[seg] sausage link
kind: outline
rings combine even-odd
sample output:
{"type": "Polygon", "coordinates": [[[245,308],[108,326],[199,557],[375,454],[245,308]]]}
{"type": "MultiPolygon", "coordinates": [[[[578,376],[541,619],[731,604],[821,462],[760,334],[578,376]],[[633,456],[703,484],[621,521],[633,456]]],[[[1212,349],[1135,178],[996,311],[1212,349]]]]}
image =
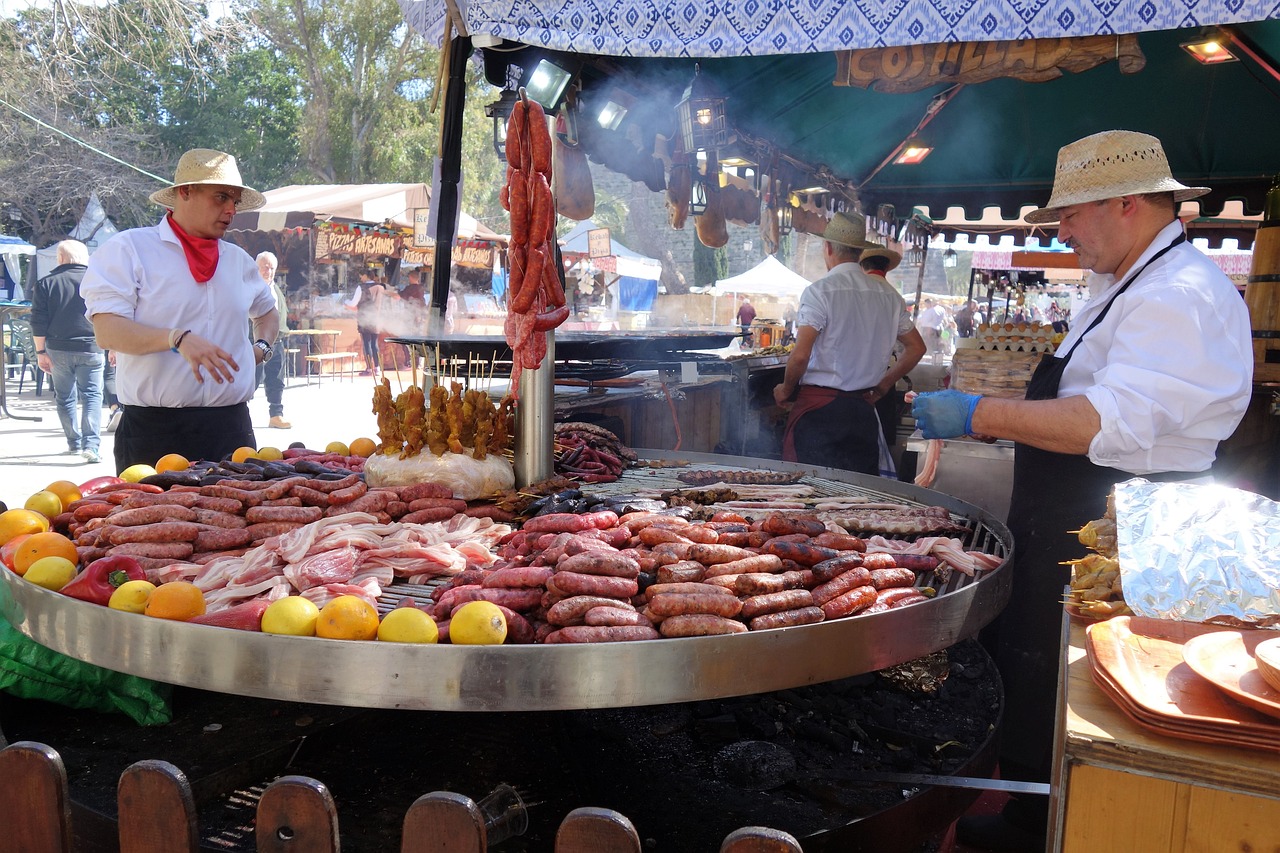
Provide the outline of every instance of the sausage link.
{"type": "Polygon", "coordinates": [[[535,641],[536,631],[531,622],[519,613],[503,605],[497,604],[505,618],[507,626],[506,644],[514,645],[519,644],[531,644],[535,641]]]}
{"type": "Polygon", "coordinates": [[[329,507],[329,494],[302,484],[294,484],[290,489],[289,494],[301,500],[303,504],[308,506],[329,507]]]}
{"type": "Polygon", "coordinates": [[[443,508],[425,509],[405,515],[398,520],[402,523],[419,524],[435,522],[445,521],[457,514],[450,507],[441,507],[443,508]]]}
{"type": "Polygon", "coordinates": [[[542,589],[481,588],[473,594],[476,600],[484,600],[514,611],[520,612],[532,610],[540,606],[542,597],[542,589]]]}
{"type": "Polygon", "coordinates": [[[863,566],[870,570],[890,569],[896,567],[896,555],[889,553],[880,552],[865,554],[863,558],[863,566]]]}
{"type": "Polygon", "coordinates": [[[269,481],[266,487],[262,489],[264,500],[272,501],[281,499],[290,493],[295,484],[300,486],[307,481],[304,476],[293,476],[269,481]]]}
{"type": "Polygon", "coordinates": [[[191,508],[215,511],[232,514],[241,514],[244,510],[244,505],[241,501],[231,498],[210,496],[199,494],[194,497],[191,508]]]}
{"type": "Polygon", "coordinates": [[[827,583],[850,569],[862,567],[864,560],[861,554],[846,554],[841,556],[815,564],[812,568],[817,583],[827,583]]]}
{"type": "Polygon", "coordinates": [[[449,507],[453,509],[455,514],[463,512],[467,509],[466,501],[450,498],[427,497],[416,499],[408,503],[408,512],[414,512],[425,509],[449,507]]]}
{"type": "Polygon", "coordinates": [[[284,498],[268,499],[264,499],[259,506],[266,507],[301,507],[304,505],[299,497],[286,497],[284,498]]]}
{"type": "Polygon", "coordinates": [[[201,530],[200,526],[192,522],[180,521],[163,521],[140,526],[122,527],[109,526],[103,530],[108,542],[114,545],[129,543],[182,542],[192,542],[201,530]]]}
{"type": "Polygon", "coordinates": [[[570,556],[566,556],[557,563],[556,572],[567,572],[635,579],[639,573],[639,562],[625,555],[617,552],[590,550],[570,556]]]}
{"type": "Polygon", "coordinates": [[[691,560],[691,549],[695,547],[725,547],[723,546],[709,546],[680,543],[663,543],[653,547],[652,553],[659,565],[667,565],[673,563],[691,560]]]}
{"type": "Polygon", "coordinates": [[[665,619],[675,616],[693,614],[710,614],[730,618],[738,615],[742,609],[742,603],[736,596],[711,593],[660,593],[648,601],[648,609],[656,615],[665,619]]]}
{"type": "Polygon", "coordinates": [[[263,522],[290,522],[304,524],[321,520],[324,511],[319,507],[267,506],[250,507],[245,514],[246,520],[251,524],[263,522]]]}
{"type": "Polygon", "coordinates": [[[109,516],[108,523],[118,526],[131,526],[151,524],[166,521],[182,521],[191,522],[196,520],[194,510],[178,505],[154,505],[129,509],[119,508],[109,516]]]}
{"type": "Polygon", "coordinates": [[[535,516],[524,523],[523,530],[533,533],[573,533],[585,530],[594,526],[584,514],[566,513],[556,513],[540,516],[535,516]]]}
{"type": "Polygon", "coordinates": [[[192,541],[195,552],[221,551],[247,546],[252,542],[253,537],[248,528],[231,528],[212,526],[203,528],[192,541]]]}
{"type": "Polygon", "coordinates": [[[700,582],[706,574],[706,567],[700,563],[685,560],[672,563],[658,567],[656,572],[657,582],[662,583],[700,582]]]}
{"type": "Polygon", "coordinates": [[[813,543],[818,546],[830,548],[840,551],[850,551],[865,552],[866,544],[864,540],[851,534],[827,531],[813,538],[813,543]]]}
{"type": "Polygon", "coordinates": [[[390,501],[390,496],[387,491],[379,490],[369,490],[363,495],[352,501],[327,508],[324,512],[326,516],[331,517],[348,513],[361,512],[375,515],[384,511],[386,506],[390,501]]]}
{"type": "Polygon", "coordinates": [[[74,519],[81,522],[89,521],[89,519],[105,517],[119,508],[116,505],[102,500],[101,502],[88,502],[80,503],[72,513],[74,519]]]}
{"type": "Polygon", "coordinates": [[[664,543],[692,543],[691,539],[671,528],[652,525],[641,529],[637,535],[642,544],[653,546],[664,543]]]}
{"type": "Polygon", "coordinates": [[[663,620],[659,628],[661,635],[668,638],[716,635],[738,633],[744,633],[748,630],[746,625],[738,621],[714,615],[698,613],[700,614],[677,615],[663,620]]]}
{"type": "Polygon", "coordinates": [[[635,579],[596,575],[591,575],[574,572],[557,572],[547,582],[547,589],[565,596],[584,595],[593,595],[628,600],[638,592],[638,583],[635,579]]]}
{"type": "Polygon", "coordinates": [[[736,588],[738,580],[743,575],[739,574],[726,574],[704,578],[703,583],[710,585],[722,587],[728,591],[733,592],[736,588]]]}
{"type": "Polygon", "coordinates": [[[685,538],[700,544],[717,544],[720,540],[719,532],[701,524],[694,524],[689,526],[682,531],[685,538]]]}
{"type": "Polygon", "coordinates": [[[528,567],[512,566],[494,571],[485,577],[481,585],[485,588],[536,588],[541,591],[547,580],[553,573],[552,568],[542,567],[528,567]]]}
{"type": "Polygon", "coordinates": [[[251,541],[257,542],[292,531],[304,525],[294,523],[277,521],[252,524],[245,528],[251,534],[251,541]]]}
{"type": "Polygon", "coordinates": [[[587,611],[583,618],[585,624],[591,626],[644,626],[652,628],[652,623],[637,611],[611,606],[597,606],[587,611]]]}
{"type": "Polygon", "coordinates": [[[625,626],[588,626],[582,625],[561,628],[547,635],[544,642],[548,644],[566,644],[608,642],[622,642],[658,639],[662,636],[654,628],[641,625],[625,626]]]}
{"type": "Polygon", "coordinates": [[[894,554],[895,564],[898,568],[908,569],[916,573],[922,573],[935,570],[940,562],[938,558],[931,555],[903,554],[894,554]]]}
{"type": "Polygon", "coordinates": [[[645,591],[646,600],[650,600],[655,596],[663,594],[703,594],[734,595],[731,591],[718,586],[694,582],[673,582],[671,583],[656,583],[648,587],[645,591]]]}
{"type": "Polygon", "coordinates": [[[448,499],[454,497],[452,489],[447,486],[432,482],[425,482],[399,487],[398,491],[400,500],[410,504],[416,500],[428,498],[443,498],[448,499]]]}
{"type": "Polygon", "coordinates": [[[832,549],[801,542],[789,541],[780,541],[775,538],[766,543],[762,549],[762,553],[774,554],[783,559],[789,559],[805,566],[810,567],[824,561],[838,557],[841,553],[832,549]]]}
{"type": "Polygon", "coordinates": [[[109,550],[109,554],[123,554],[138,557],[148,557],[167,560],[184,560],[192,555],[194,546],[189,542],[184,542],[162,541],[164,542],[132,542],[113,546],[109,550]]]}
{"type": "Polygon", "coordinates": [[[871,584],[878,590],[894,587],[909,587],[915,584],[915,573],[909,569],[897,568],[879,569],[870,571],[871,584]]]}
{"type": "Polygon", "coordinates": [[[308,488],[323,492],[327,494],[347,488],[352,486],[363,479],[361,474],[357,473],[353,473],[338,480],[323,480],[307,479],[302,485],[308,488]]]}
{"type": "Polygon", "coordinates": [[[753,596],[742,601],[741,618],[748,621],[762,615],[815,606],[813,595],[809,590],[798,589],[784,591],[753,596]]]}
{"type": "Polygon", "coordinates": [[[567,597],[551,605],[547,611],[546,618],[549,623],[562,626],[577,624],[581,624],[587,612],[597,607],[607,607],[624,609],[634,609],[629,603],[606,597],[582,595],[567,597]]]}
{"type": "Polygon", "coordinates": [[[826,615],[821,608],[814,606],[808,606],[791,610],[763,614],[750,620],[749,624],[750,630],[765,630],[818,623],[825,620],[826,615]]]}
{"type": "Polygon", "coordinates": [[[753,596],[781,592],[786,590],[807,588],[805,572],[801,571],[788,571],[776,574],[762,573],[747,573],[736,576],[733,590],[736,594],[746,596],[753,596]]]}
{"type": "Polygon", "coordinates": [[[887,606],[895,605],[905,599],[917,596],[925,597],[919,589],[911,586],[900,586],[898,587],[887,587],[879,590],[876,597],[876,605],[883,604],[887,606]]]}
{"type": "Polygon", "coordinates": [[[867,569],[860,567],[845,572],[829,582],[815,587],[812,591],[815,602],[820,606],[852,589],[864,586],[870,586],[871,576],[867,569]]]}
{"type": "Polygon", "coordinates": [[[702,563],[707,566],[741,560],[756,556],[755,553],[742,548],[717,544],[712,545],[702,544],[694,544],[687,551],[686,558],[702,563]]]}
{"type": "Polygon", "coordinates": [[[329,506],[337,506],[349,503],[367,494],[369,490],[367,485],[362,481],[357,481],[349,487],[337,490],[329,493],[329,506]]]}
{"type": "Polygon", "coordinates": [[[707,578],[719,575],[755,573],[771,573],[781,571],[783,567],[782,561],[778,556],[771,554],[761,554],[734,561],[709,566],[706,573],[707,578]]]}
{"type": "Polygon", "coordinates": [[[263,500],[259,494],[245,490],[223,485],[212,485],[208,486],[202,486],[200,494],[211,497],[227,498],[236,500],[246,506],[256,506],[263,500]]]}
{"type": "Polygon", "coordinates": [[[802,534],[813,538],[826,532],[826,524],[811,518],[806,518],[789,515],[773,514],[764,520],[761,526],[762,531],[775,535],[802,534]]]}
{"type": "Polygon", "coordinates": [[[842,618],[856,613],[872,605],[875,601],[876,592],[875,588],[869,585],[856,587],[823,603],[821,608],[827,619],[842,618]]]}
{"type": "Polygon", "coordinates": [[[175,505],[184,506],[189,508],[198,505],[199,494],[190,492],[177,492],[170,491],[160,494],[141,492],[127,492],[115,493],[122,496],[117,502],[122,506],[128,508],[158,505],[175,505]]]}

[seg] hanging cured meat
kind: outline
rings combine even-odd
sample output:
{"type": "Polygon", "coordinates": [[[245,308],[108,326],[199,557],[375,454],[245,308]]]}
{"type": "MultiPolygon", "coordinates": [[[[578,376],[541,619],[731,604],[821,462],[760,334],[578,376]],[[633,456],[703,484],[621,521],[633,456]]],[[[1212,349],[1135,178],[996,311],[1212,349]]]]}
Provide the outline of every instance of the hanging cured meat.
{"type": "Polygon", "coordinates": [[[563,113],[556,117],[556,131],[554,135],[553,180],[552,187],[558,213],[576,221],[586,220],[594,214],[594,186],[587,159],[576,137],[570,138],[568,123],[563,113]]]}
{"type": "Polygon", "coordinates": [[[507,150],[507,180],[499,198],[511,217],[511,241],[508,251],[507,317],[504,326],[505,338],[513,353],[511,392],[517,395],[521,369],[538,369],[547,351],[547,332],[563,323],[569,315],[554,234],[556,208],[551,189],[552,165],[552,142],[544,110],[540,104],[524,96],[523,89],[508,122],[507,150]]]}

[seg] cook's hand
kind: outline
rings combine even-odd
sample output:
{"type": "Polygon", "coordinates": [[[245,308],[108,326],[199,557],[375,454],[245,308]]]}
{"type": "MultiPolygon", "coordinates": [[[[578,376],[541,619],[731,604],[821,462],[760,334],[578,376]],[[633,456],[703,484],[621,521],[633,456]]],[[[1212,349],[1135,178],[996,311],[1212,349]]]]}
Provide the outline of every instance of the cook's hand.
{"type": "Polygon", "coordinates": [[[51,361],[47,353],[39,353],[37,356],[37,365],[42,372],[52,375],[52,366],[51,361]]]}
{"type": "Polygon", "coordinates": [[[773,394],[776,404],[781,407],[787,409],[791,408],[794,391],[788,392],[783,384],[777,384],[773,390],[773,394]]]}
{"type": "Polygon", "coordinates": [[[974,410],[981,397],[951,390],[920,394],[914,400],[912,412],[926,439],[941,439],[967,435],[972,432],[972,419],[974,410]]]}
{"type": "Polygon", "coordinates": [[[210,341],[190,332],[183,340],[179,348],[179,352],[189,365],[198,382],[203,383],[202,367],[219,384],[233,381],[233,373],[240,369],[231,355],[210,341]]]}

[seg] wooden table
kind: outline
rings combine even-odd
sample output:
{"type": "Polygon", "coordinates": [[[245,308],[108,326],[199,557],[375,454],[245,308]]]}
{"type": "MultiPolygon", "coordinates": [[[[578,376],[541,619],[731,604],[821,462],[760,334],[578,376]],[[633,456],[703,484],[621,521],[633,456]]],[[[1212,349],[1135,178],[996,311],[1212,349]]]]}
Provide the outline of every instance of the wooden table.
{"type": "Polygon", "coordinates": [[[1051,826],[1050,850],[1085,853],[1191,853],[1195,851],[1274,851],[1280,839],[1280,753],[1208,744],[1162,736],[1134,723],[1095,686],[1084,647],[1085,633],[1081,626],[1070,625],[1063,661],[1051,826]]]}
{"type": "Polygon", "coordinates": [[[339,353],[336,348],[338,336],[342,333],[335,329],[297,329],[281,332],[281,337],[298,338],[306,344],[305,348],[300,347],[302,360],[304,367],[304,376],[309,385],[310,365],[315,364],[318,377],[323,375],[323,362],[332,361],[336,364],[347,359],[354,366],[354,353],[339,353]],[[327,351],[324,342],[326,338],[330,341],[327,351]]]}

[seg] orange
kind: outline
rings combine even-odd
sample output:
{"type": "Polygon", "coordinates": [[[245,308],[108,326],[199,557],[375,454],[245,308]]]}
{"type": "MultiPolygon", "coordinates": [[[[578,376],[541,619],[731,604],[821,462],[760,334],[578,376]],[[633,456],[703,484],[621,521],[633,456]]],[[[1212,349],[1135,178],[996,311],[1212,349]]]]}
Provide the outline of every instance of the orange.
{"type": "Polygon", "coordinates": [[[375,452],[377,444],[372,439],[365,437],[361,437],[352,441],[349,446],[350,455],[367,458],[375,452]]]}
{"type": "Polygon", "coordinates": [[[23,542],[34,534],[24,533],[18,535],[0,547],[0,562],[6,567],[10,569],[14,569],[16,552],[23,542]]]}
{"type": "Polygon", "coordinates": [[[316,624],[316,637],[335,639],[372,640],[378,636],[379,620],[376,608],[363,599],[352,595],[337,596],[321,609],[316,624]]]}
{"type": "Polygon", "coordinates": [[[83,497],[79,488],[76,484],[66,480],[60,480],[52,483],[45,487],[45,491],[49,491],[58,496],[65,511],[68,506],[83,497]]]}
{"type": "Polygon", "coordinates": [[[149,616],[180,621],[186,621],[205,613],[206,607],[202,591],[192,583],[184,581],[173,581],[159,585],[152,593],[144,606],[144,613],[149,616]]]}
{"type": "Polygon", "coordinates": [[[79,562],[75,544],[62,534],[54,532],[41,532],[33,535],[26,539],[17,549],[14,556],[14,571],[20,575],[24,575],[32,564],[43,557],[56,556],[69,560],[73,565],[79,562]]]}
{"type": "Polygon", "coordinates": [[[62,501],[55,493],[46,490],[42,490],[31,495],[24,504],[25,509],[39,513],[49,519],[53,519],[62,512],[62,501]]]}
{"type": "Polygon", "coordinates": [[[243,463],[247,458],[256,457],[257,451],[254,447],[242,446],[234,451],[231,457],[231,461],[237,463],[243,463]]]}
{"type": "Polygon", "coordinates": [[[185,457],[180,454],[174,453],[170,453],[160,458],[156,463],[154,467],[158,473],[187,470],[190,466],[190,461],[185,457]]]}
{"type": "Polygon", "coordinates": [[[33,534],[47,531],[49,527],[49,519],[42,514],[26,509],[10,509],[0,514],[0,544],[6,543],[21,534],[33,534]]]}

